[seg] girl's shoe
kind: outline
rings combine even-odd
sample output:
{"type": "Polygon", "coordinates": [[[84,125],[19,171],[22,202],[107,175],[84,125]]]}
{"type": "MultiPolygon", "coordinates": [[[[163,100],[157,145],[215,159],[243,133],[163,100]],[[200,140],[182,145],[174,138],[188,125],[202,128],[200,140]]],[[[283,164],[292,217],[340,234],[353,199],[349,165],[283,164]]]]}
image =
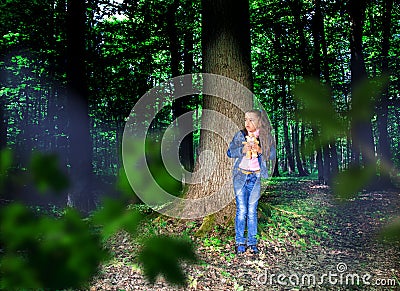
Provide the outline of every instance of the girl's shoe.
{"type": "Polygon", "coordinates": [[[250,245],[249,248],[250,249],[252,254],[258,254],[259,252],[259,250],[256,245],[250,245]]]}
{"type": "Polygon", "coordinates": [[[244,244],[240,244],[236,246],[236,254],[243,254],[246,250],[246,246],[244,244]]]}

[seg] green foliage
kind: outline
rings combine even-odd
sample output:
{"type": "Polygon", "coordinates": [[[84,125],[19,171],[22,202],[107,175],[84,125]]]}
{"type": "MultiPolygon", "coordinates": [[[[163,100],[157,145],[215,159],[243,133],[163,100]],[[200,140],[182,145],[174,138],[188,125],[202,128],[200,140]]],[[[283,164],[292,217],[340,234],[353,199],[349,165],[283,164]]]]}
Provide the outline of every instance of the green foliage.
{"type": "MultiPolygon", "coordinates": [[[[279,201],[278,205],[270,204],[269,208],[271,214],[266,221],[260,221],[261,236],[267,240],[277,242],[278,244],[286,241],[290,244],[304,249],[319,245],[321,240],[328,236],[329,225],[321,224],[325,215],[331,216],[335,214],[327,211],[327,206],[321,205],[306,193],[296,188],[296,185],[302,182],[300,178],[271,178],[272,183],[285,183],[286,187],[292,190],[282,191],[278,193],[269,193],[269,195],[277,195],[279,201]]],[[[264,203],[262,200],[260,203],[264,203]]]]}
{"type": "Polygon", "coordinates": [[[106,253],[101,246],[100,237],[92,232],[89,225],[83,221],[76,211],[71,209],[67,210],[64,216],[58,219],[45,216],[35,216],[34,213],[21,204],[14,203],[1,209],[0,215],[1,219],[1,231],[0,235],[1,243],[4,247],[4,253],[0,258],[1,287],[7,290],[23,288],[76,288],[84,286],[96,272],[100,261],[106,259],[106,253]]]}
{"type": "Polygon", "coordinates": [[[219,237],[212,236],[210,237],[205,237],[203,240],[203,244],[205,247],[209,247],[217,251],[221,250],[223,248],[222,246],[223,242],[221,238],[219,237]]]}
{"type": "Polygon", "coordinates": [[[144,273],[150,282],[154,283],[158,275],[162,274],[170,282],[175,284],[182,285],[185,280],[185,276],[180,267],[179,263],[183,260],[196,263],[197,259],[193,252],[192,245],[187,241],[180,239],[173,238],[165,236],[154,236],[147,239],[144,243],[144,247],[139,257],[139,261],[143,264],[144,269],[144,273]]]}

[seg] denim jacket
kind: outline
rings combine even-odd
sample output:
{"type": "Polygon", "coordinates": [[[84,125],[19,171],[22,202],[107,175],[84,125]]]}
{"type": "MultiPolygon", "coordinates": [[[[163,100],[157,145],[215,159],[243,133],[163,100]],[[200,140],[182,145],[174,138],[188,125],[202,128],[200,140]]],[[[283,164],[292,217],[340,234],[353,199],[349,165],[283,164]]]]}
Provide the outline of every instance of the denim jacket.
{"type": "MultiPolygon", "coordinates": [[[[231,142],[227,151],[227,153],[228,157],[236,159],[234,165],[233,169],[233,173],[237,172],[240,163],[245,155],[245,153],[243,153],[243,146],[244,146],[243,142],[246,142],[245,137],[242,131],[238,131],[233,138],[231,142]]],[[[266,165],[266,161],[263,157],[263,153],[258,155],[258,160],[260,167],[260,176],[263,178],[268,178],[268,170],[266,165]]],[[[272,160],[275,158],[276,152],[275,148],[273,147],[272,146],[269,159],[272,160]]]]}

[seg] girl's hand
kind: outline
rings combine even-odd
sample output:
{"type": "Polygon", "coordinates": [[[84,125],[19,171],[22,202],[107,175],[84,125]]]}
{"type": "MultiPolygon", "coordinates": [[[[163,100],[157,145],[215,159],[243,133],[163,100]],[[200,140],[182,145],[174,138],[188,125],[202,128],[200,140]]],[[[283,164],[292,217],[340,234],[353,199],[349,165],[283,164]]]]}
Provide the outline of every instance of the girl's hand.
{"type": "Polygon", "coordinates": [[[253,145],[251,148],[252,150],[256,150],[257,152],[257,153],[261,154],[262,152],[262,151],[261,147],[257,144],[253,145]]]}
{"type": "Polygon", "coordinates": [[[245,153],[246,153],[252,149],[252,146],[248,144],[244,144],[242,152],[245,153]]]}

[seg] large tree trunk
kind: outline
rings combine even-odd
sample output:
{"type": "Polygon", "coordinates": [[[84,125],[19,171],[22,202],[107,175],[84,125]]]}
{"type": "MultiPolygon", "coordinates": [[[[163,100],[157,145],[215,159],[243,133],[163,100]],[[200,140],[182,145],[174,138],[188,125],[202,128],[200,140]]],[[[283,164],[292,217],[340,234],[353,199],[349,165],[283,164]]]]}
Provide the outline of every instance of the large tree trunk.
{"type": "MultiPolygon", "coordinates": [[[[250,56],[250,33],[248,1],[233,0],[202,0],[202,7],[203,11],[202,18],[202,38],[203,72],[216,74],[228,77],[240,83],[251,90],[252,86],[252,74],[250,56]]],[[[207,196],[220,191],[221,197],[227,197],[231,203],[214,215],[210,215],[205,218],[200,232],[209,230],[211,222],[222,223],[233,222],[235,206],[233,200],[233,187],[224,186],[227,181],[232,181],[231,172],[233,164],[226,154],[228,145],[221,136],[209,130],[201,130],[199,152],[202,157],[200,163],[198,159],[195,166],[195,173],[199,173],[198,168],[210,168],[214,167],[212,175],[198,184],[192,184],[185,198],[192,199],[207,196]],[[214,155],[201,154],[206,150],[212,151],[214,155]]],[[[237,124],[237,126],[243,127],[244,113],[238,108],[220,98],[204,95],[203,100],[203,109],[213,110],[217,111],[237,124]]],[[[203,113],[202,120],[202,128],[215,128],[216,132],[232,131],[219,119],[203,113]]],[[[241,108],[251,109],[253,105],[251,98],[246,98],[232,92],[232,88],[219,88],[228,96],[232,96],[241,108]]],[[[195,181],[199,178],[195,175],[195,181]]]]}
{"type": "MultiPolygon", "coordinates": [[[[378,143],[378,156],[380,160],[380,170],[379,168],[380,179],[379,183],[381,187],[385,186],[387,187],[391,185],[389,172],[393,166],[391,159],[391,154],[388,130],[388,115],[389,111],[388,109],[389,97],[388,88],[387,88],[380,97],[377,106],[378,143]]],[[[388,60],[390,44],[391,14],[393,6],[393,0],[388,0],[384,2],[383,28],[382,49],[382,72],[388,73],[389,71],[388,60]]]]}
{"type": "Polygon", "coordinates": [[[85,58],[86,54],[85,45],[85,29],[86,9],[84,1],[74,0],[69,0],[67,4],[67,63],[66,67],[67,77],[67,107],[69,126],[68,125],[69,147],[69,153],[70,177],[72,184],[68,197],[68,204],[78,209],[83,213],[87,213],[94,208],[94,201],[91,186],[93,172],[92,171],[92,139],[90,133],[90,122],[88,112],[88,93],[85,58]]]}
{"type": "MultiPolygon", "coordinates": [[[[350,33],[351,71],[351,78],[352,96],[354,102],[354,87],[358,85],[360,81],[366,80],[367,76],[363,55],[362,42],[362,36],[366,6],[366,0],[358,1],[360,0],[353,0],[348,3],[348,11],[350,18],[350,33]]],[[[361,152],[362,160],[364,165],[369,165],[374,162],[374,144],[372,130],[371,120],[358,120],[352,119],[351,129],[353,150],[353,162],[355,165],[359,165],[359,157],[361,152]]],[[[356,106],[353,106],[352,110],[357,110],[356,106]]]]}

